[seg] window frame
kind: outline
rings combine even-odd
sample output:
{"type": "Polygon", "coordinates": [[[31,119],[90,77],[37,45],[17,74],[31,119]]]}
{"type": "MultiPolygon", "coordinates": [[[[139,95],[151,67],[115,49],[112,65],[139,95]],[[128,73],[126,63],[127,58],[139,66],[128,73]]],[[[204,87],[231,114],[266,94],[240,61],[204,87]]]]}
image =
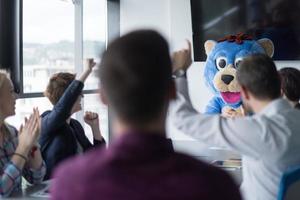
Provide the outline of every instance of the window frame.
{"type": "MultiPolygon", "coordinates": [[[[71,0],[74,5],[75,13],[75,26],[74,30],[75,34],[74,43],[74,52],[75,72],[81,72],[83,69],[82,63],[83,55],[83,0],[71,0]]],[[[106,46],[115,38],[120,36],[120,0],[107,0],[106,7],[107,24],[106,31],[106,46]]],[[[33,98],[44,97],[43,92],[30,92],[24,93],[24,89],[23,76],[24,75],[23,68],[23,0],[20,0],[20,37],[19,35],[20,41],[20,64],[19,69],[12,72],[11,76],[17,78],[19,85],[18,84],[19,91],[18,98],[21,99],[33,98]]],[[[110,124],[111,115],[108,107],[108,140],[107,142],[111,141],[111,122],[110,124]]],[[[96,89],[89,90],[83,90],[83,94],[95,94],[99,91],[96,89]]],[[[82,111],[81,113],[76,114],[76,118],[82,123],[83,123],[82,111]]]]}

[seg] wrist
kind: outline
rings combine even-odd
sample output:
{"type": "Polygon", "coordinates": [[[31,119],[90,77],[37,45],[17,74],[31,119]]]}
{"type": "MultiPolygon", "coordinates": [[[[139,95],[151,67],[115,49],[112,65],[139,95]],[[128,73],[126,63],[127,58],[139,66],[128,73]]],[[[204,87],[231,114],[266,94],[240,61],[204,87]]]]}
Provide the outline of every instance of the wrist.
{"type": "Polygon", "coordinates": [[[92,69],[88,67],[88,68],[85,69],[85,73],[87,76],[91,74],[92,70],[92,69]]]}
{"type": "Polygon", "coordinates": [[[93,137],[94,136],[102,135],[101,134],[101,132],[99,128],[92,128],[93,137]]]}
{"type": "Polygon", "coordinates": [[[98,138],[102,138],[102,136],[101,132],[99,128],[94,128],[96,129],[92,129],[92,131],[93,137],[97,139],[98,138]]]}
{"type": "Polygon", "coordinates": [[[15,153],[21,154],[25,156],[27,156],[29,153],[31,148],[22,146],[23,145],[18,145],[18,147],[16,149],[15,153]]]}
{"type": "Polygon", "coordinates": [[[38,143],[34,145],[33,146],[30,150],[29,154],[31,158],[34,158],[37,151],[38,152],[40,148],[40,146],[38,143]]]}
{"type": "Polygon", "coordinates": [[[181,77],[186,78],[186,70],[182,68],[179,68],[173,71],[175,72],[172,73],[172,77],[175,78],[180,78],[181,77]]]}
{"type": "Polygon", "coordinates": [[[85,70],[87,74],[90,74],[92,71],[93,70],[89,68],[85,70]]]}

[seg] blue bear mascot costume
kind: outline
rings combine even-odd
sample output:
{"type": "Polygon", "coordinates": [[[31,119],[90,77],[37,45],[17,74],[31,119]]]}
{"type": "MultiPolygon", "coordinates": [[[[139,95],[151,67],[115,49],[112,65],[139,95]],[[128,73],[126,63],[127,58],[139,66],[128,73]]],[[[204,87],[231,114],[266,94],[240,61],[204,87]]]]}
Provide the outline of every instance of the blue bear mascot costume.
{"type": "Polygon", "coordinates": [[[247,56],[254,54],[261,53],[266,54],[272,57],[274,51],[274,47],[272,41],[268,39],[253,40],[251,36],[244,34],[238,34],[236,35],[231,35],[219,40],[218,42],[211,40],[206,41],[204,45],[207,56],[204,73],[206,84],[214,94],[214,97],[209,102],[205,109],[205,114],[217,114],[224,113],[226,109],[233,110],[237,112],[242,112],[241,105],[240,87],[236,79],[236,70],[239,66],[240,62],[247,56]]]}

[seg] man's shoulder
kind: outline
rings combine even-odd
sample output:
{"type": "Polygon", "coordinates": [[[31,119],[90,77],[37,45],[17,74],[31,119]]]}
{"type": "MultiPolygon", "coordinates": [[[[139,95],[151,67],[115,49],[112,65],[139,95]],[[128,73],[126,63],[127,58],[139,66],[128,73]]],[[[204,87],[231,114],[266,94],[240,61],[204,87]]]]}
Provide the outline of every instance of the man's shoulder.
{"type": "Polygon", "coordinates": [[[184,182],[188,185],[193,188],[198,187],[197,191],[203,192],[218,198],[222,196],[226,199],[230,198],[231,199],[240,199],[240,195],[239,192],[238,187],[231,176],[226,172],[215,166],[184,154],[178,153],[174,154],[176,161],[176,163],[180,163],[181,172],[176,175],[184,182]],[[216,191],[216,193],[211,194],[211,191],[216,191]],[[199,190],[199,186],[203,186],[203,188],[199,190]]]}

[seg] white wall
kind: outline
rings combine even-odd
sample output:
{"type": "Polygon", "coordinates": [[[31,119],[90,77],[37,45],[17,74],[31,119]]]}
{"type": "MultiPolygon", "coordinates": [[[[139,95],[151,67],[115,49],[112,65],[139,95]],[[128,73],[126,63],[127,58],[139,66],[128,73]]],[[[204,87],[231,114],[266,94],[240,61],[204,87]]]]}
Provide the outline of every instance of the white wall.
{"type": "MultiPolygon", "coordinates": [[[[129,31],[141,28],[151,28],[156,30],[166,37],[170,44],[171,51],[184,47],[186,39],[192,40],[192,35],[190,11],[190,7],[189,0],[153,0],[149,1],[143,0],[123,0],[121,3],[121,9],[120,14],[121,20],[121,35],[129,31]]],[[[188,73],[188,77],[190,85],[191,98],[193,103],[197,110],[202,111],[211,96],[203,81],[203,63],[198,63],[193,64],[188,73]]],[[[186,140],[190,140],[190,138],[181,133],[168,124],[168,133],[174,138],[179,140],[183,139],[186,140]]]]}
{"type": "Polygon", "coordinates": [[[145,0],[120,0],[120,28],[121,34],[127,33],[129,31],[142,28],[147,28],[154,29],[158,31],[166,37],[169,38],[170,34],[170,8],[169,3],[170,5],[170,0],[149,0],[151,1],[145,0]]]}
{"type": "MultiPolygon", "coordinates": [[[[191,22],[190,1],[188,0],[121,0],[121,35],[129,31],[140,28],[151,28],[156,30],[166,37],[170,44],[171,51],[181,48],[185,45],[185,39],[192,41],[192,29],[191,22]]],[[[188,80],[189,82],[191,99],[193,104],[198,111],[203,111],[206,104],[212,96],[210,92],[205,85],[203,77],[204,63],[202,62],[194,62],[188,72],[188,80]]],[[[170,126],[169,122],[167,130],[169,135],[177,140],[190,140],[190,139],[170,126]]],[[[277,62],[278,68],[289,66],[300,68],[300,62],[295,61],[291,62],[277,62]]],[[[186,146],[197,147],[204,146],[198,143],[193,145],[184,145],[186,146]]],[[[188,147],[187,152],[197,152],[197,148],[192,150],[188,147]]],[[[186,147],[179,146],[183,151],[186,147]]]]}

